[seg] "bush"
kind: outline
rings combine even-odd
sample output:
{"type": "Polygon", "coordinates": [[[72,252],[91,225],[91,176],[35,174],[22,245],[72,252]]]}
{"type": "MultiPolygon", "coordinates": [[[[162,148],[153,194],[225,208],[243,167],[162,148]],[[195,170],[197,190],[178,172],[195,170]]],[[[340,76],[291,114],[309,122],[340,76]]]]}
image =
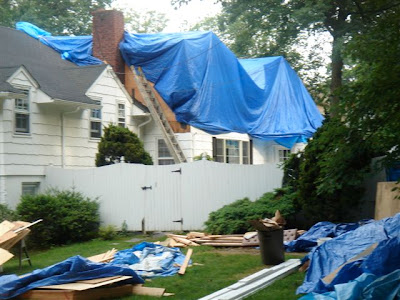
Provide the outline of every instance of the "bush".
{"type": "Polygon", "coordinates": [[[214,234],[227,234],[244,233],[255,229],[247,222],[250,220],[262,218],[270,218],[274,216],[276,210],[280,210],[281,214],[286,218],[292,216],[294,213],[292,194],[286,193],[286,189],[279,189],[272,193],[273,192],[266,193],[260,198],[253,202],[246,198],[238,200],[230,204],[224,206],[218,210],[210,213],[208,220],[205,223],[207,232],[214,234]]]}
{"type": "Polygon", "coordinates": [[[15,211],[11,209],[5,204],[0,204],[0,222],[2,222],[5,220],[11,221],[15,221],[18,219],[18,215],[15,211]]]}
{"type": "Polygon", "coordinates": [[[113,125],[110,125],[104,129],[104,133],[98,146],[98,151],[95,162],[97,167],[108,165],[121,162],[123,156],[126,163],[135,163],[148,165],[152,165],[153,163],[152,159],[149,153],[145,151],[143,144],[136,134],[135,134],[128,129],[113,125]]]}
{"type": "Polygon", "coordinates": [[[106,225],[108,226],[101,226],[99,230],[99,237],[103,240],[110,240],[114,239],[117,235],[117,229],[115,226],[111,225],[106,225]]]}
{"type": "Polygon", "coordinates": [[[38,219],[43,219],[43,222],[36,224],[30,235],[30,243],[33,247],[44,248],[53,245],[58,245],[89,240],[97,236],[100,222],[99,211],[99,204],[95,201],[74,190],[67,190],[63,191],[52,189],[43,194],[33,195],[26,195],[21,198],[21,201],[17,207],[17,211],[23,221],[34,221],[38,219]]]}

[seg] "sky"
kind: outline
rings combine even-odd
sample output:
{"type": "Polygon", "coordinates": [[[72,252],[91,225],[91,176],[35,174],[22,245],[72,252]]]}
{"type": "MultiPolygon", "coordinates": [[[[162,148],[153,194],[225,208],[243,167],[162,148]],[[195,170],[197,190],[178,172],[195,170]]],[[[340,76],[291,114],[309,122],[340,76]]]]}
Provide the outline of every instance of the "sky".
{"type": "Polygon", "coordinates": [[[139,12],[144,9],[148,11],[153,10],[165,14],[169,21],[167,26],[164,30],[164,32],[176,32],[183,31],[182,24],[186,23],[190,26],[194,25],[206,17],[213,16],[220,12],[221,8],[220,4],[215,4],[216,0],[191,0],[188,5],[184,4],[176,10],[174,9],[169,0],[115,0],[113,6],[122,7],[129,7],[139,12]]]}

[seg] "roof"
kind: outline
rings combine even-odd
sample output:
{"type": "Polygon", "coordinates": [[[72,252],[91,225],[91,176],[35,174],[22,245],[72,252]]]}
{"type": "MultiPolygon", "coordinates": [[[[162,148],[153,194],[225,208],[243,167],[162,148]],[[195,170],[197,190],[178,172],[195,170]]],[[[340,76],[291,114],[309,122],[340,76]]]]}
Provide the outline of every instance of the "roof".
{"type": "Polygon", "coordinates": [[[106,66],[105,64],[93,66],[78,66],[73,63],[62,59],[57,52],[21,31],[0,26],[0,65],[0,91],[15,92],[19,90],[12,88],[6,81],[22,64],[25,67],[33,78],[37,81],[42,91],[52,98],[87,104],[95,104],[97,103],[85,95],[86,92],[104,70],[106,66]]]}

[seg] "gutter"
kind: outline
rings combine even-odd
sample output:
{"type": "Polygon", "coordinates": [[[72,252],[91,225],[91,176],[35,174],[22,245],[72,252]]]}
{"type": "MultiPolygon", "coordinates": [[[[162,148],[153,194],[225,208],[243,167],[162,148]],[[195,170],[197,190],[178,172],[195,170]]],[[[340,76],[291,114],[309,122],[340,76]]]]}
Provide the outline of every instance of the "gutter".
{"type": "Polygon", "coordinates": [[[61,114],[61,152],[62,168],[64,169],[66,165],[65,158],[65,126],[64,122],[65,120],[64,116],[68,114],[72,114],[78,112],[80,109],[81,111],[81,106],[76,107],[73,111],[63,112],[61,114]]]}

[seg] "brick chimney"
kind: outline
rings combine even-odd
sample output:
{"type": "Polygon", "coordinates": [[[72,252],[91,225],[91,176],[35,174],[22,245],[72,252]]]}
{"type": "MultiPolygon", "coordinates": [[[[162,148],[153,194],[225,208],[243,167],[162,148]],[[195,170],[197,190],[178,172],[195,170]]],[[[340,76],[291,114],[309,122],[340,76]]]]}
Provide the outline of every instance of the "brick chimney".
{"type": "Polygon", "coordinates": [[[123,37],[124,31],[124,18],[122,12],[114,10],[96,10],[98,11],[92,12],[93,18],[92,37],[93,35],[93,55],[111,65],[113,69],[117,74],[122,83],[124,83],[124,62],[120,53],[119,47],[119,43],[123,37]]]}

